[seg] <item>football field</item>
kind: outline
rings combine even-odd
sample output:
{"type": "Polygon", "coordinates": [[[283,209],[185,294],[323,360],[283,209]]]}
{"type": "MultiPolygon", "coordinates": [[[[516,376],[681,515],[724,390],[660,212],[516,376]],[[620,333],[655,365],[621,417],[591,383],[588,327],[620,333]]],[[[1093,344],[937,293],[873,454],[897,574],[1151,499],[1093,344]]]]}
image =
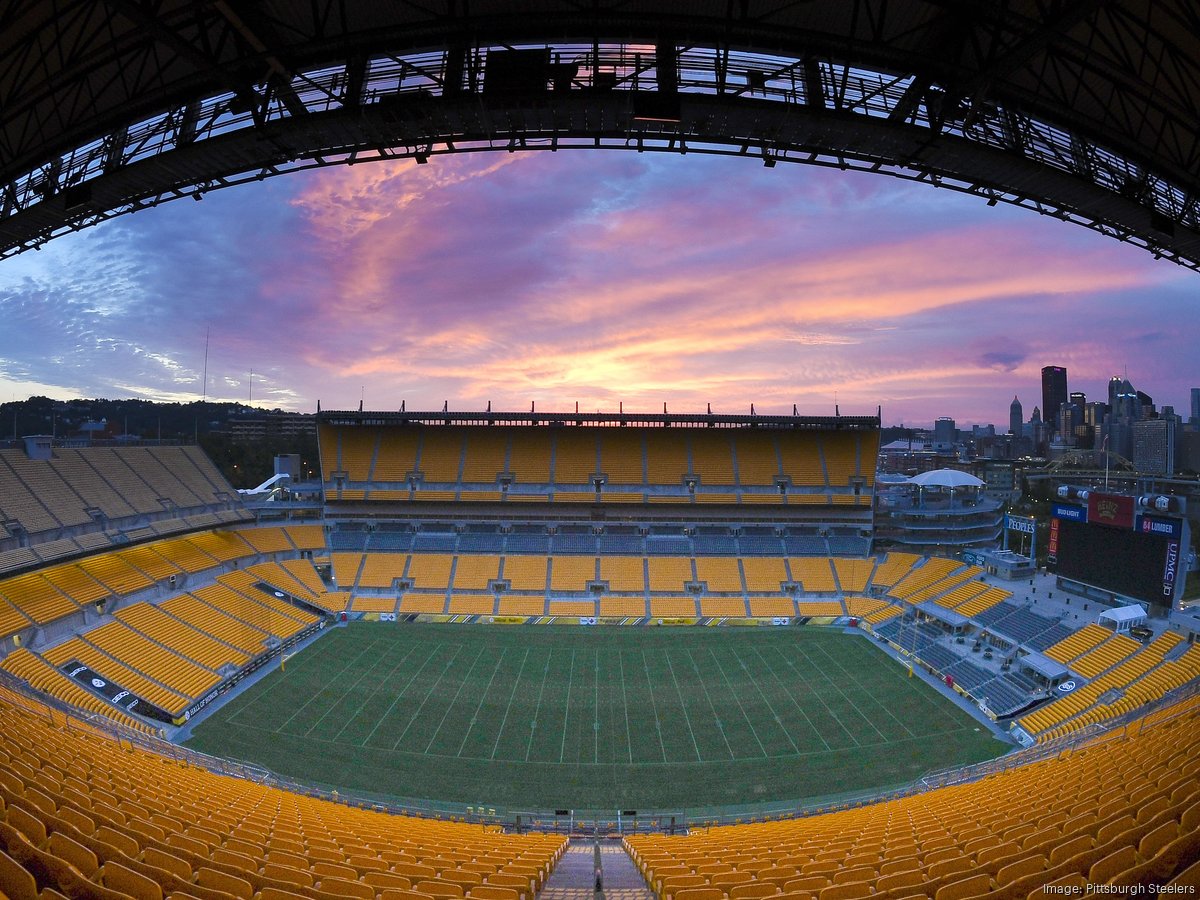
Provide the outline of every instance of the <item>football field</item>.
{"type": "Polygon", "coordinates": [[[903,783],[933,769],[991,758],[1007,750],[983,726],[863,638],[815,628],[655,628],[359,623],[335,629],[199,724],[187,746],[217,755],[252,761],[301,780],[374,794],[518,809],[688,808],[810,798],[903,783]]]}

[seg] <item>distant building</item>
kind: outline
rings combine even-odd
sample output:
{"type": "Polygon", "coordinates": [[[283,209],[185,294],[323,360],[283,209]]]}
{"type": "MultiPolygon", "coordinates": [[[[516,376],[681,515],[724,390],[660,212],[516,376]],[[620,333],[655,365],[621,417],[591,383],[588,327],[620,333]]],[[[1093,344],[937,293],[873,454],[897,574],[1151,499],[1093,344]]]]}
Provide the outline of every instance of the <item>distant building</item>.
{"type": "Polygon", "coordinates": [[[1010,405],[1009,432],[1016,438],[1021,437],[1023,432],[1023,415],[1022,406],[1016,395],[1010,405]]]}
{"type": "Polygon", "coordinates": [[[947,417],[940,417],[934,423],[934,449],[938,451],[947,451],[953,448],[957,439],[957,432],[955,419],[947,417]]]}
{"type": "Polygon", "coordinates": [[[1194,426],[1200,426],[1200,388],[1193,387],[1190,393],[1191,400],[1190,407],[1191,409],[1189,422],[1194,426]]]}
{"type": "Polygon", "coordinates": [[[1046,366],[1041,369],[1042,389],[1042,407],[1043,421],[1052,429],[1057,427],[1059,420],[1059,410],[1068,400],[1067,377],[1067,370],[1060,366],[1046,366]]]}
{"type": "Polygon", "coordinates": [[[227,421],[225,430],[235,442],[248,443],[264,440],[270,438],[293,438],[299,436],[316,436],[316,421],[314,416],[305,413],[267,413],[266,415],[249,418],[234,418],[227,421]]]}
{"type": "Polygon", "coordinates": [[[1176,447],[1175,420],[1173,416],[1168,418],[1152,419],[1133,423],[1131,430],[1133,449],[1132,461],[1137,472],[1149,474],[1170,475],[1175,472],[1175,451],[1176,447]]]}

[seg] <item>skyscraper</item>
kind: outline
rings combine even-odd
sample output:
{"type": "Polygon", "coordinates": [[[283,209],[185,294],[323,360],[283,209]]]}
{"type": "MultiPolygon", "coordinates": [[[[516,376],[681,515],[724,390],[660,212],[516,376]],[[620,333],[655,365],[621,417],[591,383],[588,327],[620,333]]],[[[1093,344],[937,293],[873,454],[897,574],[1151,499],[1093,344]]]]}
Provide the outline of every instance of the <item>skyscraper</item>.
{"type": "Polygon", "coordinates": [[[1016,439],[1022,436],[1024,423],[1022,406],[1016,395],[1010,405],[1009,431],[1016,439]]]}
{"type": "Polygon", "coordinates": [[[1068,401],[1067,374],[1065,367],[1055,366],[1046,366],[1041,370],[1042,384],[1042,420],[1053,428],[1057,425],[1060,407],[1068,401]]]}
{"type": "Polygon", "coordinates": [[[1192,388],[1190,393],[1191,401],[1190,423],[1193,425],[1200,425],[1200,388],[1192,388]]]}

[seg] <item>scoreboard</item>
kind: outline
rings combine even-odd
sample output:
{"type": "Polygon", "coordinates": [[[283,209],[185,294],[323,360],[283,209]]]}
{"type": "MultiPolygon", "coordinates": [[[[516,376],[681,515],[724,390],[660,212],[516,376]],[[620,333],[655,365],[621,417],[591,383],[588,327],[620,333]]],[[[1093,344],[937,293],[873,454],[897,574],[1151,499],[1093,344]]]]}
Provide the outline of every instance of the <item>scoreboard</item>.
{"type": "Polygon", "coordinates": [[[1135,512],[1134,498],[1092,494],[1087,507],[1055,503],[1050,524],[1049,555],[1060,577],[1139,601],[1160,606],[1174,606],[1176,596],[1182,595],[1189,545],[1185,519],[1135,512]]]}

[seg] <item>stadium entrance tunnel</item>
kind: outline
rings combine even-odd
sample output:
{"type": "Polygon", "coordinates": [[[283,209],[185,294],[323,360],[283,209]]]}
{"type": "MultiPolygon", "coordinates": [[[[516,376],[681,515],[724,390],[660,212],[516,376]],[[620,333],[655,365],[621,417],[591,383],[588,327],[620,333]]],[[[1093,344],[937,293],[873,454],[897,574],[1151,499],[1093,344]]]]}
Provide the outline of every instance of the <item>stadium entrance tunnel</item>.
{"type": "MultiPolygon", "coordinates": [[[[1095,3],[1056,13],[1019,12],[1009,5],[824,0],[766,11],[750,3],[697,7],[681,17],[674,4],[646,3],[634,14],[620,4],[535,4],[539,9],[473,15],[458,3],[376,9],[356,20],[344,13],[367,4],[278,0],[242,17],[223,3],[210,8],[169,0],[150,12],[126,2],[94,23],[79,25],[97,63],[85,70],[32,62],[60,59],[46,48],[79,39],[60,10],[0,40],[0,49],[19,63],[0,79],[1,184],[0,255],[13,255],[63,233],[164,202],[302,169],[404,158],[426,163],[445,153],[591,149],[732,155],[769,168],[787,162],[878,172],[973,194],[1087,226],[1194,269],[1200,267],[1200,124],[1197,120],[1200,49],[1187,26],[1153,32],[1160,52],[1125,55],[1102,47],[1146,47],[1150,6],[1139,3],[1120,17],[1095,3]],[[1158,69],[1186,70],[1192,78],[1157,77],[1158,69]],[[34,84],[18,77],[29,60],[34,84]]],[[[1159,16],[1187,21],[1186,0],[1157,4],[1159,16]]]]}

